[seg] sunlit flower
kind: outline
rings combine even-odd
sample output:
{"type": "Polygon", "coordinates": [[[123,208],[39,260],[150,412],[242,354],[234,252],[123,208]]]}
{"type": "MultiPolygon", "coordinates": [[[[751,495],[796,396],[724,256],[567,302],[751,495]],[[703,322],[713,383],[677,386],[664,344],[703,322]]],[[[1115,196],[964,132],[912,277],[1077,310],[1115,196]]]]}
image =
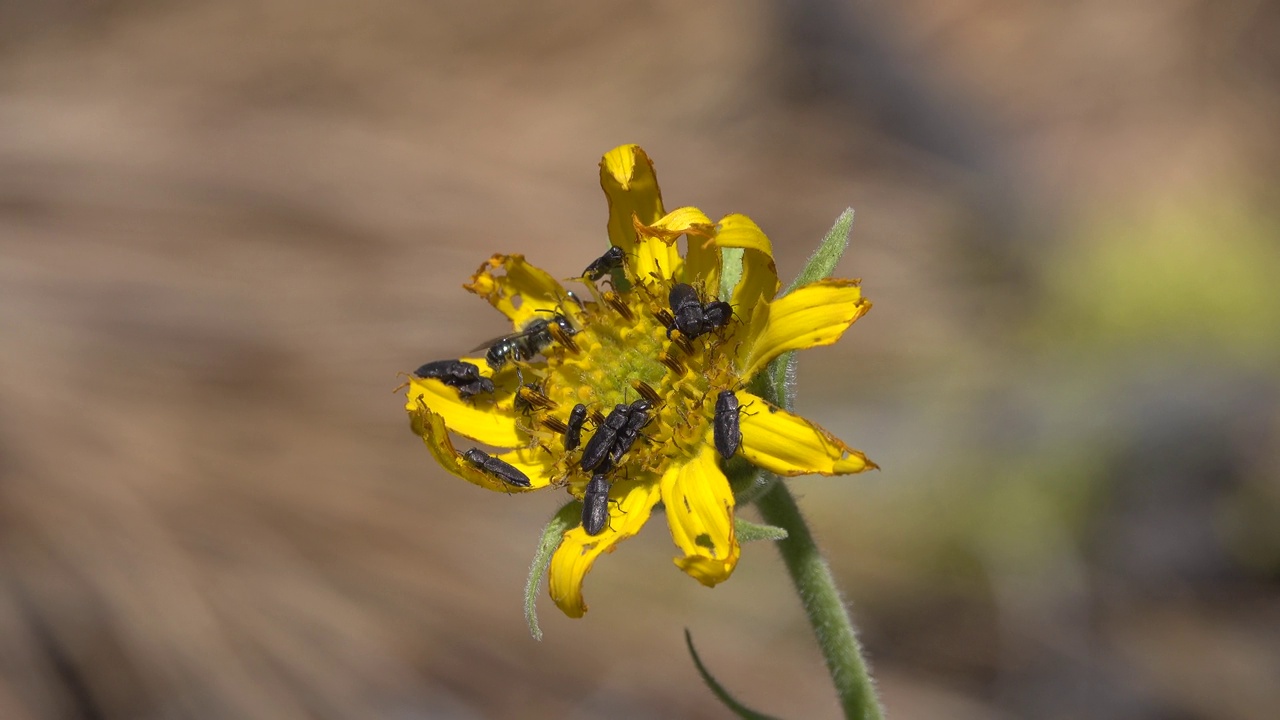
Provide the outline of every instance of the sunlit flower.
{"type": "Polygon", "coordinates": [[[406,404],[414,429],[445,469],[480,486],[510,494],[559,486],[581,499],[593,474],[603,475],[609,485],[606,522],[599,528],[574,527],[566,532],[551,561],[549,583],[551,598],[568,616],[579,617],[586,611],[581,584],[596,559],[639,531],[660,501],[680,554],[674,563],[707,587],[728,579],[740,557],[734,522],[735,499],[722,468],[725,450],[780,476],[849,474],[876,466],[818,425],[770,404],[745,389],[748,381],[780,353],[834,343],[870,306],[855,280],[823,279],[776,298],[779,284],[768,238],[748,217],[732,213],[714,222],[696,208],[664,209],[652,163],[640,147],[629,145],[611,150],[601,161],[601,181],[609,203],[608,235],[612,247],[621,249],[620,266],[596,280],[574,278],[582,287],[575,293],[519,255],[493,255],[463,287],[484,298],[511,320],[519,342],[533,345],[492,365],[483,356],[461,359],[493,382],[493,392],[459,391],[463,381],[450,377],[412,378],[406,404]],[[588,472],[582,466],[594,435],[611,432],[605,421],[619,404],[628,408],[639,400],[653,406],[633,443],[596,441],[621,456],[588,472]],[[589,411],[581,443],[567,451],[565,436],[578,403],[589,411]],[[493,447],[498,464],[483,465],[487,451],[466,455],[455,446],[449,432],[493,447]],[[688,284],[696,298],[683,315],[671,307],[672,288],[688,284]],[[716,402],[722,403],[722,432],[740,429],[740,445],[716,441],[716,402]],[[722,267],[722,249],[740,248],[741,267],[722,267]],[[719,298],[722,273],[738,275],[731,297],[719,298]],[[718,301],[726,301],[732,311],[718,316],[711,308],[718,301]]]}

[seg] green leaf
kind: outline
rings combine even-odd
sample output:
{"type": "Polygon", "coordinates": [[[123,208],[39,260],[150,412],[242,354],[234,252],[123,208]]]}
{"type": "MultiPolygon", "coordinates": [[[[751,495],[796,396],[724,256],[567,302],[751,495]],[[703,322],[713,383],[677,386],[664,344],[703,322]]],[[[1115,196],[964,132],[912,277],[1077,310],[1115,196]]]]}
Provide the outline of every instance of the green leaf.
{"type": "Polygon", "coordinates": [[[831,276],[837,264],[848,245],[854,217],[853,208],[847,208],[838,218],[799,274],[782,294],[786,294],[796,288],[831,276]]]}
{"type": "Polygon", "coordinates": [[[786,529],[770,525],[753,523],[735,515],[735,533],[738,540],[743,543],[761,540],[777,541],[785,539],[790,536],[786,529]]]}
{"type": "Polygon", "coordinates": [[[529,628],[534,639],[540,641],[542,637],[536,614],[536,602],[542,579],[548,567],[553,553],[560,544],[565,531],[577,525],[581,517],[581,502],[575,500],[562,507],[551,519],[544,528],[530,571],[525,590],[525,615],[529,628]]]}
{"type": "Polygon", "coordinates": [[[748,720],[777,720],[776,718],[752,710],[739,702],[728,693],[708,672],[701,661],[693,645],[690,632],[686,628],[685,633],[686,644],[697,669],[703,680],[716,697],[730,710],[739,717],[748,720]]]}
{"type": "Polygon", "coordinates": [[[721,269],[719,293],[719,299],[726,300],[730,299],[742,276],[742,260],[745,251],[741,248],[722,248],[721,253],[721,269]]]}

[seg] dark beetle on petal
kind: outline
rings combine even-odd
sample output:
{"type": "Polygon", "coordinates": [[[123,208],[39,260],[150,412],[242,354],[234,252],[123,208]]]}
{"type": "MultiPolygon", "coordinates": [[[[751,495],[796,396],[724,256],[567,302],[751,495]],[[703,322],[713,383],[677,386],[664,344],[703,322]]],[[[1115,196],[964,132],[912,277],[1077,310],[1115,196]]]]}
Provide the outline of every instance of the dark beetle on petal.
{"type": "Polygon", "coordinates": [[[567,427],[564,438],[564,447],[566,451],[570,451],[576,448],[581,442],[581,431],[587,415],[587,407],[580,403],[575,405],[570,414],[567,427]]]}
{"type": "Polygon", "coordinates": [[[701,301],[695,288],[686,283],[678,283],[673,286],[669,292],[669,304],[673,311],[676,311],[687,306],[696,305],[701,308],[701,301]]]}
{"type": "Polygon", "coordinates": [[[494,393],[495,387],[492,380],[479,374],[479,369],[476,365],[458,360],[441,360],[424,364],[413,372],[418,377],[436,379],[456,389],[461,397],[465,399],[481,393],[494,393]]]}
{"type": "Polygon", "coordinates": [[[587,535],[594,536],[600,534],[607,524],[609,516],[608,508],[610,484],[603,473],[594,475],[587,485],[583,499],[582,526],[587,535]]]}
{"type": "Polygon", "coordinates": [[[618,431],[609,455],[610,461],[616,465],[621,458],[631,447],[639,435],[639,431],[650,421],[649,411],[652,407],[652,403],[646,399],[634,401],[629,407],[630,416],[625,425],[618,431]]]}
{"type": "Polygon", "coordinates": [[[669,293],[669,302],[674,322],[667,332],[668,338],[676,328],[688,338],[695,338],[704,332],[703,328],[705,312],[697,292],[692,286],[684,283],[680,283],[673,286],[669,293]]]}
{"type": "Polygon", "coordinates": [[[725,326],[732,317],[733,311],[729,303],[722,301],[715,301],[707,304],[704,308],[704,319],[707,331],[708,330],[725,326]]]}
{"type": "MultiPolygon", "coordinates": [[[[470,383],[455,385],[460,397],[466,399],[481,393],[487,393],[492,394],[495,390],[495,386],[491,378],[481,377],[470,383]]],[[[446,382],[446,384],[453,384],[446,382]]]]}
{"type": "Polygon", "coordinates": [[[600,466],[607,458],[617,435],[627,424],[631,410],[630,406],[619,404],[610,413],[588,441],[584,449],[581,464],[582,470],[591,471],[600,466]]]}
{"type": "Polygon", "coordinates": [[[513,486],[527,488],[531,486],[529,478],[520,470],[499,458],[494,457],[477,448],[473,448],[463,452],[463,457],[470,462],[490,474],[513,486]]]}
{"type": "Polygon", "coordinates": [[[717,399],[714,420],[714,445],[723,458],[729,459],[737,452],[742,440],[740,425],[740,405],[736,394],[731,390],[720,391],[717,399]]]}
{"type": "Polygon", "coordinates": [[[448,384],[472,382],[480,377],[477,366],[460,360],[448,359],[426,363],[413,372],[417,377],[438,379],[448,384]]]}

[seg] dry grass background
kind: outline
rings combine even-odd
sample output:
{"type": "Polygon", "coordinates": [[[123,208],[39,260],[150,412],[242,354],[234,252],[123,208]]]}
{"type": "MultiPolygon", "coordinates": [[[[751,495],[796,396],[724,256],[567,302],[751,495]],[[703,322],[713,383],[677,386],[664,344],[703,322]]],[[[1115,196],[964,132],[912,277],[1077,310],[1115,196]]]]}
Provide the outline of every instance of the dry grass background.
{"type": "MultiPolygon", "coordinates": [[[[500,317],[458,287],[490,252],[517,251],[566,278],[600,251],[606,216],[595,163],[614,144],[640,142],[656,160],[668,204],[751,214],[771,236],[788,276],[846,204],[860,212],[842,274],[861,276],[876,307],[838,346],[805,355],[799,404],[886,468],[872,476],[795,482],[855,607],[892,717],[1263,717],[1280,702],[1276,538],[1250,509],[1276,502],[1274,343],[1249,344],[1244,365],[1205,360],[1206,347],[1099,354],[1096,342],[1052,334],[1060,258],[1090,247],[1094,220],[1228,194],[1249,218],[1275,217],[1280,17],[1269,4],[922,2],[699,3],[195,2],[24,2],[0,8],[0,718],[725,717],[684,656],[681,628],[689,627],[719,679],[762,710],[799,718],[835,716],[823,668],[773,550],[751,545],[733,581],[709,592],[676,572],[661,522],[600,564],[588,582],[588,618],[569,622],[543,600],[544,642],[528,639],[519,594],[537,534],[562,497],[498,498],[441,473],[406,427],[395,374],[502,332],[500,317]],[[1199,421],[1164,432],[1170,406],[1199,421]],[[1242,532],[1253,554],[1222,549],[1242,532]],[[1120,408],[1095,403],[1115,395],[1138,398],[1120,408]]],[[[1147,271],[1142,255],[1121,278],[1147,271]]]]}

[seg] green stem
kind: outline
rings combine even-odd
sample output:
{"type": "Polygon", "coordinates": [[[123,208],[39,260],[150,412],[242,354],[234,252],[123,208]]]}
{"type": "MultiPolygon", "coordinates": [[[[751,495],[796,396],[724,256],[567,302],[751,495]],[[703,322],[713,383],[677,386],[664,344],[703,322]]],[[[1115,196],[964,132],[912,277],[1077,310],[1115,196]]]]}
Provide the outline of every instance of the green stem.
{"type": "Polygon", "coordinates": [[[819,643],[846,717],[861,720],[881,720],[882,712],[852,623],[829,568],[817,547],[793,497],[784,482],[775,482],[772,490],[758,499],[756,503],[766,524],[786,529],[789,535],[777,544],[819,643]]]}

